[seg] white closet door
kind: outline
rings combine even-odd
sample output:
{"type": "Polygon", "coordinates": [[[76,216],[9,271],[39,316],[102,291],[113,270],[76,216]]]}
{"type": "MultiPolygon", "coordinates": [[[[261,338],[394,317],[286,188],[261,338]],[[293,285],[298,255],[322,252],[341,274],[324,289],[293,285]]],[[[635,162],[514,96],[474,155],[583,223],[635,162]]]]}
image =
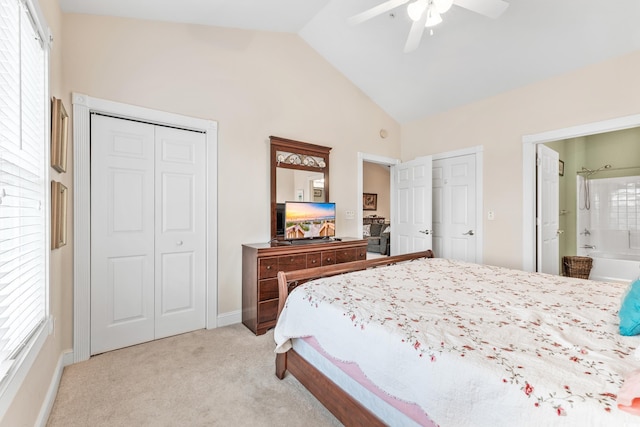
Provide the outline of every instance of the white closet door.
{"type": "Polygon", "coordinates": [[[205,327],[206,299],[206,151],[204,134],[131,121],[94,115],[91,121],[91,329],[91,355],[205,327]]]}
{"type": "Polygon", "coordinates": [[[392,232],[391,255],[398,255],[432,249],[432,160],[431,156],[425,156],[407,162],[392,166],[392,174],[393,178],[391,184],[392,202],[391,213],[392,221],[391,228],[392,232]]]}
{"type": "Polygon", "coordinates": [[[147,341],[154,339],[154,149],[154,127],[147,124],[93,115],[91,122],[91,355],[147,341]]]}
{"type": "Polygon", "coordinates": [[[206,168],[205,136],[201,133],[156,126],[156,168],[155,219],[156,253],[155,267],[156,287],[155,311],[156,339],[205,327],[205,285],[206,225],[205,221],[206,203],[205,174],[206,168]]]}
{"type": "Polygon", "coordinates": [[[436,256],[471,262],[476,262],[476,220],[477,216],[476,205],[476,161],[475,154],[471,154],[436,160],[433,163],[433,209],[434,249],[436,256]]]}

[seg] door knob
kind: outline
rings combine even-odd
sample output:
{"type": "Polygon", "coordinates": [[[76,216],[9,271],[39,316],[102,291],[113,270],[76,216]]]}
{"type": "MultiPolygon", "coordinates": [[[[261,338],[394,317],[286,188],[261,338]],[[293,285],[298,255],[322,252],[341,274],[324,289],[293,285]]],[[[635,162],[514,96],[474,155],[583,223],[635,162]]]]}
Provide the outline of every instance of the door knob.
{"type": "Polygon", "coordinates": [[[418,232],[423,233],[428,235],[430,234],[430,230],[426,229],[425,230],[421,230],[418,232]]]}
{"type": "Polygon", "coordinates": [[[184,241],[180,240],[176,242],[177,246],[179,246],[183,245],[183,242],[184,241]]]}
{"type": "Polygon", "coordinates": [[[464,235],[468,235],[472,236],[474,235],[474,231],[473,230],[469,230],[468,232],[462,234],[464,235]]]}
{"type": "Polygon", "coordinates": [[[558,229],[556,233],[557,237],[558,236],[564,233],[564,230],[558,229]]]}

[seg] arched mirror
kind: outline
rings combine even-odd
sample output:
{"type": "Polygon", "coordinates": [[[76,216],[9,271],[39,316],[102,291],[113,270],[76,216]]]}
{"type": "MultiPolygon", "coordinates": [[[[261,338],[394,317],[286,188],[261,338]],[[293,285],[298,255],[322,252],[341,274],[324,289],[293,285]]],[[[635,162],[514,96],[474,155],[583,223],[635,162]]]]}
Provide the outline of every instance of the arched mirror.
{"type": "Polygon", "coordinates": [[[271,238],[281,239],[284,235],[284,201],[312,201],[329,202],[329,153],[332,148],[278,137],[270,135],[271,155],[271,238]]]}

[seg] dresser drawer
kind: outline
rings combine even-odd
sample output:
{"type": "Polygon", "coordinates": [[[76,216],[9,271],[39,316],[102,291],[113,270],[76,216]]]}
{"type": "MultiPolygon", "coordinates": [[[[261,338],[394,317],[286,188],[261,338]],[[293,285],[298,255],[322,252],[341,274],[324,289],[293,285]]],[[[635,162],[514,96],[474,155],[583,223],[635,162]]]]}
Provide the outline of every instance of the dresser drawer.
{"type": "Polygon", "coordinates": [[[278,271],[289,271],[302,269],[306,268],[306,254],[299,255],[290,255],[278,257],[278,271]]]}
{"type": "Polygon", "coordinates": [[[353,248],[354,249],[342,249],[336,250],[336,263],[342,263],[356,261],[357,259],[357,249],[353,248]]]}
{"type": "Polygon", "coordinates": [[[322,257],[320,252],[313,252],[315,253],[311,253],[307,254],[306,267],[307,268],[317,267],[321,266],[322,261],[322,257]]]}
{"type": "Polygon", "coordinates": [[[332,251],[322,251],[321,254],[321,258],[322,258],[321,262],[323,266],[336,264],[336,251],[334,250],[332,251]]]}
{"type": "Polygon", "coordinates": [[[278,303],[278,299],[277,299],[267,301],[258,303],[258,323],[275,322],[277,315],[278,303]]]}
{"type": "Polygon", "coordinates": [[[258,283],[258,301],[263,301],[273,299],[279,297],[278,284],[277,278],[272,278],[270,279],[260,280],[258,283]]]}
{"type": "Polygon", "coordinates": [[[262,279],[274,277],[277,277],[278,267],[278,258],[274,257],[270,257],[268,258],[263,258],[259,259],[258,264],[258,279],[262,279]]]}

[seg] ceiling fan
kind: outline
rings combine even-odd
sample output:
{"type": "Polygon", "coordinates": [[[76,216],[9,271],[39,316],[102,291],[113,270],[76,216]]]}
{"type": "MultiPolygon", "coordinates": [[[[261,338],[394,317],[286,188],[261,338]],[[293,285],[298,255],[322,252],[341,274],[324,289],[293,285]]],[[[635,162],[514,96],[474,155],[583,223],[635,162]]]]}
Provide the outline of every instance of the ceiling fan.
{"type": "MultiPolygon", "coordinates": [[[[442,22],[441,14],[445,13],[451,8],[453,4],[494,19],[498,17],[505,11],[509,4],[502,0],[416,0],[407,5],[407,12],[413,22],[404,49],[405,53],[415,50],[418,46],[425,28],[430,28],[442,22]]],[[[361,23],[405,4],[411,0],[389,0],[370,9],[349,18],[349,23],[353,25],[361,23]]]]}

